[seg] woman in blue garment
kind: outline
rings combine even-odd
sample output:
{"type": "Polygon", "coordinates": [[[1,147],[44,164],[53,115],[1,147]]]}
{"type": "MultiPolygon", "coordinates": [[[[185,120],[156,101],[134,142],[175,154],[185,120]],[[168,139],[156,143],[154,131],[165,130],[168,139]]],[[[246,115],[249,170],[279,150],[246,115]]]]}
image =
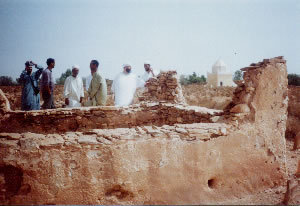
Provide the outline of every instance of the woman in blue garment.
{"type": "Polygon", "coordinates": [[[23,86],[22,90],[21,105],[21,109],[26,111],[33,110],[39,110],[40,108],[40,98],[38,82],[40,75],[42,74],[43,68],[31,61],[27,61],[25,64],[25,70],[21,73],[20,78],[20,80],[23,86]],[[35,66],[38,70],[34,72],[32,72],[32,66],[35,66]]]}

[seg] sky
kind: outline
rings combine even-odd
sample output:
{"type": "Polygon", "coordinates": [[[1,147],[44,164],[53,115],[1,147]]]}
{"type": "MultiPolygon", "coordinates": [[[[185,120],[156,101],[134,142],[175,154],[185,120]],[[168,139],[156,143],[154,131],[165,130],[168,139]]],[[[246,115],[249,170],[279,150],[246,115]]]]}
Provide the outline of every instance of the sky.
{"type": "Polygon", "coordinates": [[[127,63],[131,64],[134,72],[140,76],[144,71],[143,62],[150,61],[154,69],[163,70],[175,69],[180,75],[195,72],[199,75],[206,75],[217,60],[221,58],[232,72],[247,66],[252,63],[277,56],[284,56],[287,61],[288,72],[300,74],[300,0],[63,0],[0,0],[0,76],[11,76],[15,78],[19,76],[24,68],[25,61],[32,60],[40,65],[46,67],[46,59],[52,56],[56,61],[56,66],[53,70],[53,74],[56,79],[69,68],[76,64],[80,66],[80,76],[84,77],[90,74],[89,64],[92,59],[97,59],[100,63],[100,72],[105,78],[113,79],[122,69],[122,64],[127,63]]]}

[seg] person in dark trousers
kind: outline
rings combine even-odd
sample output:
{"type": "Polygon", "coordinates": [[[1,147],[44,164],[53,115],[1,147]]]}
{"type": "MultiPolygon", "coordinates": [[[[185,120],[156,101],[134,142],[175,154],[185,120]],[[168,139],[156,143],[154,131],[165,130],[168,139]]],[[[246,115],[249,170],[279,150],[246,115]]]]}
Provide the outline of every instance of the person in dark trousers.
{"type": "Polygon", "coordinates": [[[21,110],[29,111],[30,110],[39,110],[40,108],[40,94],[38,85],[38,81],[43,71],[43,68],[39,66],[35,63],[31,61],[27,61],[25,64],[25,70],[21,73],[20,77],[20,81],[23,87],[22,89],[21,104],[21,110]],[[38,70],[34,72],[32,72],[32,66],[35,66],[38,70]]]}
{"type": "Polygon", "coordinates": [[[55,66],[55,60],[52,58],[48,58],[46,64],[47,62],[48,67],[42,72],[41,85],[41,91],[42,97],[44,102],[42,106],[43,109],[53,109],[55,108],[54,101],[54,89],[55,85],[52,73],[52,70],[55,66]]]}

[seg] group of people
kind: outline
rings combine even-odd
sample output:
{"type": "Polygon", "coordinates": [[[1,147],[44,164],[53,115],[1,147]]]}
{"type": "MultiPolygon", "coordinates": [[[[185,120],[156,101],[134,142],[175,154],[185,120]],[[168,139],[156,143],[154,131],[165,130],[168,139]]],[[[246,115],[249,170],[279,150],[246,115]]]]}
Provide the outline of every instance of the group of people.
{"type": "MultiPolygon", "coordinates": [[[[52,71],[55,66],[55,60],[52,58],[48,58],[46,62],[48,67],[45,69],[32,61],[27,61],[25,64],[25,69],[20,76],[20,80],[23,86],[22,90],[21,105],[21,109],[26,111],[33,110],[40,110],[40,92],[44,102],[41,109],[55,109],[54,98],[54,91],[55,83],[53,78],[52,71]],[[32,70],[33,66],[37,69],[34,73],[32,70]],[[39,85],[39,80],[40,82],[40,88],[39,85]]],[[[65,106],[70,108],[84,106],[105,106],[107,98],[107,86],[105,78],[98,72],[99,62],[96,60],[91,60],[90,65],[91,75],[86,78],[85,88],[88,94],[88,100],[84,102],[84,89],[82,77],[79,77],[79,66],[75,64],[72,68],[72,75],[65,80],[64,87],[65,106]]],[[[132,68],[130,64],[124,64],[122,69],[123,71],[119,73],[113,81],[111,89],[114,96],[114,100],[115,106],[126,106],[132,103],[136,89],[144,86],[149,79],[158,75],[158,71],[151,68],[151,64],[148,61],[144,63],[145,72],[142,77],[139,77],[132,72],[132,68]]]]}

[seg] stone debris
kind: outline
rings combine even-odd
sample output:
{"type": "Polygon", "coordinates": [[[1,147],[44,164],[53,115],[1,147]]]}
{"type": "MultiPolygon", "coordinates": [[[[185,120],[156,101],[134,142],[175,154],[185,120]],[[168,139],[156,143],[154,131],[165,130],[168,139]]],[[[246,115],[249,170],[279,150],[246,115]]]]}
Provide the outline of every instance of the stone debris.
{"type": "Polygon", "coordinates": [[[79,136],[78,141],[78,143],[83,144],[99,144],[99,142],[98,142],[96,137],[95,136],[87,135],[81,135],[83,136],[79,136]]]}
{"type": "Polygon", "coordinates": [[[183,95],[181,85],[180,85],[178,76],[176,71],[169,71],[165,72],[161,72],[157,77],[149,79],[146,84],[146,88],[143,94],[139,97],[139,101],[158,101],[162,102],[162,101],[180,104],[186,104],[185,99],[183,95]]]}
{"type": "Polygon", "coordinates": [[[254,70],[258,68],[262,68],[266,66],[271,64],[274,65],[278,63],[285,64],[286,64],[286,60],[284,60],[283,56],[279,56],[274,58],[269,59],[265,59],[261,62],[249,64],[251,65],[248,67],[243,68],[240,70],[245,71],[254,70]]]}
{"type": "Polygon", "coordinates": [[[0,133],[0,139],[3,138],[5,138],[9,140],[18,140],[22,137],[21,134],[17,133],[0,133]]]}
{"type": "Polygon", "coordinates": [[[239,105],[235,105],[230,111],[230,112],[235,113],[249,113],[250,111],[250,109],[247,104],[237,104],[239,105]]]}

